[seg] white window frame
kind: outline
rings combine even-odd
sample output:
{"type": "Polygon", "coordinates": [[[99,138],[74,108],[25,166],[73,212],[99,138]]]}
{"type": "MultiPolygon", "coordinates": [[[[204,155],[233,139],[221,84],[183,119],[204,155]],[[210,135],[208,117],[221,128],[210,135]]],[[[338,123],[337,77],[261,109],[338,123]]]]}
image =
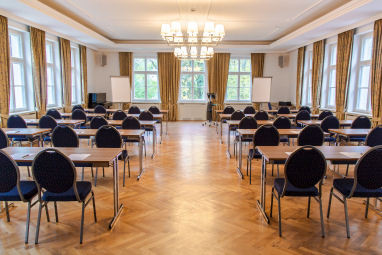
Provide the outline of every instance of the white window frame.
{"type": "Polygon", "coordinates": [[[333,57],[333,55],[337,56],[337,41],[335,41],[330,43],[328,42],[326,46],[325,52],[324,71],[323,76],[323,80],[321,96],[321,104],[322,108],[326,109],[330,109],[332,110],[336,108],[336,101],[335,99],[333,104],[329,104],[329,97],[330,99],[332,89],[336,90],[336,84],[335,82],[333,87],[330,83],[331,80],[333,71],[334,71],[334,79],[336,79],[336,63],[332,64],[331,61],[333,57]]]}
{"type": "Polygon", "coordinates": [[[81,74],[80,57],[79,46],[75,44],[71,44],[71,59],[74,55],[74,63],[72,63],[72,58],[71,61],[71,67],[72,85],[71,83],[72,89],[72,105],[82,104],[82,89],[81,74]],[[75,80],[73,81],[73,75],[73,71],[74,73],[75,80]],[[75,94],[73,93],[75,90],[75,94]],[[73,83],[74,82],[74,85],[73,87],[73,83]]]}
{"type": "MultiPolygon", "coordinates": [[[[52,58],[53,62],[49,63],[47,59],[47,75],[48,73],[49,68],[51,68],[53,75],[53,82],[54,82],[52,87],[54,96],[53,104],[48,104],[48,99],[47,102],[47,108],[57,108],[62,106],[62,91],[61,80],[60,75],[61,71],[59,55],[59,48],[57,39],[54,39],[47,36],[46,41],[46,50],[48,47],[48,45],[50,45],[52,50],[52,58]]],[[[47,90],[47,97],[49,97],[48,88],[47,90]]],[[[49,87],[49,84],[47,84],[47,87],[49,87]]]]}
{"type": "Polygon", "coordinates": [[[182,76],[182,74],[186,74],[191,75],[192,84],[191,85],[191,99],[182,99],[181,96],[181,83],[180,81],[178,102],[183,103],[203,103],[207,101],[207,98],[206,93],[207,95],[208,81],[207,64],[205,60],[204,63],[204,71],[195,71],[194,68],[194,61],[196,60],[191,60],[192,62],[191,67],[192,65],[192,70],[190,71],[185,71],[181,70],[181,75],[180,80],[182,76]],[[203,99],[193,99],[194,93],[194,76],[197,75],[204,75],[204,95],[203,99]]]}
{"type": "MultiPolygon", "coordinates": [[[[235,56],[230,58],[230,61],[234,59],[240,60],[239,61],[239,68],[238,72],[230,72],[229,70],[228,76],[231,75],[237,75],[238,80],[237,83],[238,84],[237,91],[237,99],[230,100],[228,99],[227,98],[228,89],[227,90],[226,88],[225,102],[230,103],[247,103],[251,102],[252,92],[252,78],[251,71],[247,72],[241,72],[240,67],[241,69],[241,63],[240,65],[241,60],[248,60],[250,64],[250,70],[252,70],[252,66],[251,59],[250,57],[235,57],[235,56]],[[245,75],[249,75],[250,77],[250,84],[249,88],[250,94],[250,98],[248,99],[240,99],[240,87],[241,89],[240,80],[240,76],[244,76],[245,75]]],[[[227,88],[228,88],[228,79],[227,81],[227,88]]]]}
{"type": "Polygon", "coordinates": [[[311,96],[312,86],[312,75],[313,55],[313,49],[312,45],[309,45],[306,50],[304,66],[304,78],[301,99],[302,97],[301,105],[306,106],[311,106],[312,104],[311,96]],[[310,102],[308,101],[309,97],[310,95],[310,102]]]}
{"type": "Polygon", "coordinates": [[[160,96],[159,79],[159,75],[158,70],[156,71],[147,71],[147,59],[156,59],[158,68],[159,69],[157,56],[151,55],[147,55],[141,56],[143,55],[138,55],[133,57],[133,77],[132,82],[133,80],[132,88],[133,88],[131,92],[132,93],[131,98],[132,98],[132,102],[137,103],[160,103],[160,96]],[[157,86],[158,86],[157,92],[158,91],[157,95],[157,99],[147,99],[147,80],[148,75],[157,75],[158,82],[157,86]],[[135,75],[137,74],[144,74],[145,76],[145,98],[143,99],[136,99],[135,96],[135,75]],[[135,59],[145,59],[145,71],[135,71],[134,62],[135,64],[135,59]]]}

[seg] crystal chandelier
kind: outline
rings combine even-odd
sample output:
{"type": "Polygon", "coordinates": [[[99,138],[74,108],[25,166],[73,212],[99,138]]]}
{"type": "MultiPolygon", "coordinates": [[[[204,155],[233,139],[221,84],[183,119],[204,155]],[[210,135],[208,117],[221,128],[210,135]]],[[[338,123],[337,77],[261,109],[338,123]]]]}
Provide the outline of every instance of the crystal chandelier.
{"type": "Polygon", "coordinates": [[[182,59],[210,59],[214,53],[214,49],[218,44],[224,38],[225,34],[224,26],[221,24],[216,24],[216,25],[212,22],[206,22],[204,25],[204,29],[203,33],[199,36],[198,29],[198,24],[195,22],[189,22],[187,25],[187,32],[185,33],[182,32],[182,27],[180,22],[175,21],[170,24],[162,24],[161,30],[161,34],[162,38],[166,41],[168,45],[174,47],[174,54],[177,58],[182,59]]]}

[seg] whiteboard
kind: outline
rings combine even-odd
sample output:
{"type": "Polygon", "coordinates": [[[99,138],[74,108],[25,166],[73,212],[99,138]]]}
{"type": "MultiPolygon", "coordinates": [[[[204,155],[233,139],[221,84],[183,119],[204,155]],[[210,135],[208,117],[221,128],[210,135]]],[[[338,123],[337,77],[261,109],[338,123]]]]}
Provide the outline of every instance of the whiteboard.
{"type": "Polygon", "coordinates": [[[252,88],[252,102],[260,103],[269,102],[270,102],[271,87],[272,81],[272,77],[256,77],[253,79],[252,88]]]}
{"type": "Polygon", "coordinates": [[[131,102],[131,95],[130,80],[129,76],[111,76],[111,102],[116,103],[127,103],[131,102]]]}

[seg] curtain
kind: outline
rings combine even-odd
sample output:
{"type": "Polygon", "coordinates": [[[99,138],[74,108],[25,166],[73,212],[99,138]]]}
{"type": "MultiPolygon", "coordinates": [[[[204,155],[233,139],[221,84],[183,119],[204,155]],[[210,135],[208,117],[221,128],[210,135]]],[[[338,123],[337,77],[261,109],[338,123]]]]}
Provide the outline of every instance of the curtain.
{"type": "Polygon", "coordinates": [[[60,49],[61,65],[61,73],[63,88],[63,96],[64,112],[71,112],[72,96],[71,74],[71,52],[70,41],[63,38],[59,38],[60,49]]]}
{"type": "MultiPolygon", "coordinates": [[[[265,54],[263,53],[251,53],[251,60],[252,76],[252,80],[256,77],[263,77],[264,63],[265,54]]],[[[260,110],[260,103],[253,103],[253,105],[256,110],[260,110]]]]}
{"type": "MultiPolygon", "coordinates": [[[[133,70],[132,72],[133,64],[133,53],[131,52],[119,52],[119,61],[120,75],[123,76],[129,76],[130,83],[130,87],[131,89],[132,82],[133,70]]],[[[123,109],[127,109],[130,107],[130,103],[124,103],[123,105],[123,109]]]]}
{"type": "MultiPolygon", "coordinates": [[[[215,103],[216,103],[215,109],[224,109],[224,102],[226,91],[228,76],[230,57],[230,53],[215,53],[213,57],[209,60],[207,64],[208,74],[208,81],[209,93],[215,93],[216,95],[215,103]]],[[[215,112],[213,112],[213,119],[216,119],[215,112]]]]}
{"type": "Polygon", "coordinates": [[[45,38],[45,32],[34,27],[30,27],[31,52],[32,58],[32,63],[33,83],[34,93],[36,112],[36,118],[41,118],[46,113],[47,103],[47,66],[46,61],[45,38]]]}
{"type": "Polygon", "coordinates": [[[301,93],[303,81],[303,77],[304,71],[303,73],[304,67],[305,51],[305,47],[301,47],[298,49],[297,64],[297,71],[296,90],[296,108],[298,109],[300,108],[301,100],[301,93]]]}
{"type": "Polygon", "coordinates": [[[345,120],[345,115],[346,95],[349,82],[351,62],[352,48],[353,44],[354,30],[349,30],[338,35],[337,46],[336,74],[336,115],[339,120],[345,120]]]}
{"type": "Polygon", "coordinates": [[[161,101],[161,105],[162,109],[169,110],[168,117],[169,121],[173,121],[177,119],[177,105],[179,88],[180,76],[180,61],[175,57],[173,53],[162,53],[158,52],[158,64],[159,84],[161,101]]]}
{"type": "Polygon", "coordinates": [[[382,97],[382,19],[375,21],[374,25],[373,44],[373,49],[371,70],[371,99],[373,122],[374,126],[378,125],[382,123],[382,101],[381,103],[382,97]]]}
{"type": "Polygon", "coordinates": [[[79,46],[80,56],[81,73],[82,89],[82,102],[84,103],[84,107],[87,108],[88,106],[88,89],[87,70],[87,50],[86,46],[81,45],[79,46]]]}
{"type": "Polygon", "coordinates": [[[312,92],[311,90],[312,96],[312,103],[313,113],[316,114],[319,112],[320,100],[321,89],[322,79],[323,68],[324,56],[324,40],[320,40],[322,41],[318,41],[313,44],[313,50],[312,71],[312,92]]]}
{"type": "Polygon", "coordinates": [[[10,97],[10,56],[9,43],[8,26],[8,22],[7,18],[0,15],[0,53],[1,51],[0,58],[0,108],[1,126],[5,128],[7,125],[7,121],[9,113],[10,97]]]}

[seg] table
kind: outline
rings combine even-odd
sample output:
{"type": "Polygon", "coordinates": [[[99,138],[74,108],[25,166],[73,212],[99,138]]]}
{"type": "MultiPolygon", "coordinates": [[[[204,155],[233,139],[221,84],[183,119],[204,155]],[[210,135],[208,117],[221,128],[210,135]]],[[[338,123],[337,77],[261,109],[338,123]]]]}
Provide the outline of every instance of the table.
{"type": "MultiPolygon", "coordinates": [[[[295,119],[297,114],[291,113],[289,114],[277,114],[278,117],[283,116],[291,119],[295,119]]],[[[310,115],[312,119],[317,119],[319,116],[319,114],[312,114],[310,115]]]]}
{"type": "MultiPolygon", "coordinates": [[[[222,136],[222,132],[223,120],[230,120],[232,114],[219,114],[221,124],[220,125],[220,133],[221,143],[223,144],[222,136]]],[[[256,115],[254,114],[245,114],[246,118],[248,116],[253,117],[256,115]]],[[[218,111],[217,109],[216,111],[218,111]]]]}
{"type": "MultiPolygon", "coordinates": [[[[307,125],[321,125],[322,120],[299,120],[298,123],[299,123],[306,126],[307,125]]],[[[353,121],[351,120],[340,120],[339,123],[340,121],[340,126],[344,127],[347,126],[351,126],[351,125],[353,121]]]]}
{"type": "Polygon", "coordinates": [[[51,129],[39,128],[3,128],[2,130],[9,136],[21,136],[26,137],[31,140],[33,138],[38,136],[39,138],[39,146],[40,144],[43,148],[44,143],[43,142],[43,135],[48,134],[51,132],[51,129]]]}
{"type": "MultiPolygon", "coordinates": [[[[258,146],[257,149],[262,155],[261,185],[261,195],[260,200],[257,201],[258,208],[262,214],[265,221],[269,224],[269,218],[265,211],[266,184],[266,163],[269,163],[273,161],[284,161],[289,157],[288,153],[292,152],[299,148],[299,146],[258,146]]],[[[363,153],[364,153],[370,148],[367,146],[317,146],[316,148],[320,150],[323,154],[326,160],[336,160],[347,161],[351,162],[359,159],[363,153]],[[349,152],[352,154],[343,154],[349,152]]]]}
{"type": "Polygon", "coordinates": [[[372,130],[370,129],[329,129],[329,132],[332,133],[336,134],[337,138],[337,143],[339,140],[339,136],[343,136],[347,138],[347,140],[348,142],[350,138],[355,136],[358,137],[366,137],[369,133],[372,130]]]}
{"type": "MultiPolygon", "coordinates": [[[[113,193],[114,213],[111,221],[109,224],[109,229],[112,229],[115,225],[117,221],[123,210],[123,204],[119,202],[119,193],[118,158],[122,152],[122,148],[55,148],[73,160],[74,163],[86,163],[91,164],[95,167],[109,167],[111,164],[113,167],[113,193]],[[89,156],[84,159],[73,158],[73,154],[87,154],[89,156]]],[[[46,148],[40,147],[8,147],[3,149],[7,153],[17,162],[32,163],[37,154],[46,148]]]]}
{"type": "MultiPolygon", "coordinates": [[[[86,113],[86,117],[89,118],[100,117],[98,116],[102,117],[105,117],[106,114],[102,113],[86,113]]],[[[73,113],[61,113],[62,118],[71,118],[72,114],[73,113]]]]}
{"type": "MultiPolygon", "coordinates": [[[[277,114],[278,110],[274,109],[276,110],[264,110],[267,112],[273,114],[277,114]]],[[[299,110],[295,109],[290,109],[290,112],[293,113],[298,113],[299,110]]]]}
{"type": "MultiPolygon", "coordinates": [[[[135,129],[131,130],[123,129],[118,129],[118,130],[120,134],[123,138],[139,138],[139,173],[137,179],[138,180],[140,179],[143,173],[143,139],[142,137],[144,133],[144,129],[135,129]]],[[[90,137],[95,136],[98,130],[99,129],[76,129],[74,130],[78,136],[90,137]]]]}
{"type": "Polygon", "coordinates": [[[168,128],[169,114],[169,110],[162,109],[160,110],[161,114],[166,115],[166,136],[168,133],[168,128]]]}
{"type": "MultiPolygon", "coordinates": [[[[56,121],[58,125],[62,125],[77,126],[75,125],[83,124],[84,122],[83,120],[79,120],[63,119],[57,119],[56,121]]],[[[38,126],[39,122],[39,119],[25,119],[27,125],[34,126],[38,126]]]]}
{"type": "MultiPolygon", "coordinates": [[[[155,120],[159,120],[160,124],[161,133],[160,134],[161,139],[160,142],[161,144],[162,140],[163,128],[162,124],[164,116],[163,114],[153,114],[154,121],[155,120]]],[[[127,116],[132,116],[137,118],[138,119],[140,114],[127,114],[127,116]]],[[[167,130],[166,133],[167,135],[167,130]]],[[[167,124],[166,125],[167,127],[167,124]]]]}
{"type": "MultiPolygon", "coordinates": [[[[109,113],[113,113],[121,109],[107,109],[106,107],[106,112],[109,113]]],[[[94,108],[87,108],[83,110],[86,111],[84,112],[94,113],[94,108]]]]}

